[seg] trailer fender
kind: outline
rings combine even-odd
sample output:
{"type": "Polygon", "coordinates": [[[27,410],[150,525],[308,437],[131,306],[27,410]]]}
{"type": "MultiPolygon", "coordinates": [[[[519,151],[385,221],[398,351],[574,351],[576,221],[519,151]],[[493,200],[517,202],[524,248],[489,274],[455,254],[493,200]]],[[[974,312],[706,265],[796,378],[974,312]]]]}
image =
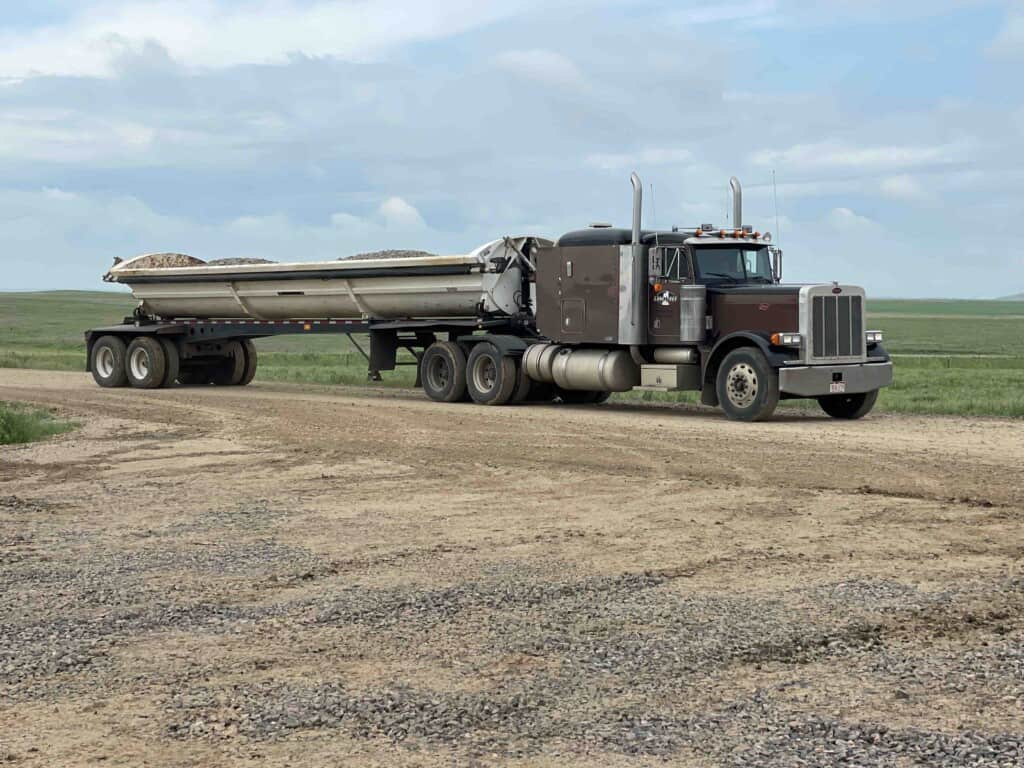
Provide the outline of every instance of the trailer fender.
{"type": "Polygon", "coordinates": [[[465,335],[457,338],[458,342],[470,348],[475,345],[482,342],[488,342],[496,346],[503,355],[520,358],[530,344],[526,340],[518,336],[502,334],[479,334],[477,335],[465,335]]]}

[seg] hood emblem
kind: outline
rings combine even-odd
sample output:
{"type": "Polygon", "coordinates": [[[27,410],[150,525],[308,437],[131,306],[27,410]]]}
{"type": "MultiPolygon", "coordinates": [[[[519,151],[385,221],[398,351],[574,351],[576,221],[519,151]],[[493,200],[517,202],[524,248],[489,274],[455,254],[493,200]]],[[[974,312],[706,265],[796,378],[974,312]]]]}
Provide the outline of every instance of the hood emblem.
{"type": "Polygon", "coordinates": [[[770,308],[770,304],[766,303],[760,303],[758,306],[759,311],[766,311],[770,308]]]}
{"type": "Polygon", "coordinates": [[[842,293],[842,289],[837,281],[833,281],[833,286],[831,290],[832,294],[838,295],[842,293]]]}

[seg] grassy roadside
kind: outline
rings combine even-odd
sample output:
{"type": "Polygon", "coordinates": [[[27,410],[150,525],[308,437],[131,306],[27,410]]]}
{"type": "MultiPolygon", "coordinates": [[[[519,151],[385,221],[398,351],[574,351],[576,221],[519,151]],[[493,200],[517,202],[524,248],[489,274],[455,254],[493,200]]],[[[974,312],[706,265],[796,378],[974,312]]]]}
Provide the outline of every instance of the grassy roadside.
{"type": "Polygon", "coordinates": [[[48,411],[17,404],[0,402],[0,445],[20,444],[32,442],[66,432],[74,428],[75,424],[57,419],[48,411]]]}
{"type": "MultiPolygon", "coordinates": [[[[1024,418],[1024,302],[995,301],[875,300],[869,304],[869,327],[883,330],[896,367],[896,383],[882,392],[877,409],[893,412],[1024,418]]],[[[55,292],[34,294],[0,294],[0,367],[33,368],[76,371],[84,370],[83,330],[93,326],[115,323],[132,311],[133,299],[124,293],[55,292]]],[[[366,384],[366,362],[346,338],[314,337],[281,337],[257,341],[261,356],[258,380],[352,386],[366,384]]],[[[615,399],[678,402],[696,401],[692,393],[624,393],[615,399]]],[[[414,381],[413,367],[401,367],[375,386],[409,387],[414,381]]],[[[795,401],[782,404],[784,408],[817,407],[813,402],[795,401]]],[[[405,361],[413,359],[402,352],[405,361]]]]}

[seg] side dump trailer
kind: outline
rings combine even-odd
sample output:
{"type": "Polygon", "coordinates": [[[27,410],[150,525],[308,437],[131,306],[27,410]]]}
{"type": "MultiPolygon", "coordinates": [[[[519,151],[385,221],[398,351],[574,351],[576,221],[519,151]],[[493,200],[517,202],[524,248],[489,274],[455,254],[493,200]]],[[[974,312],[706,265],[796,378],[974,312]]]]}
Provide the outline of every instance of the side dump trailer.
{"type": "Polygon", "coordinates": [[[700,391],[704,403],[721,406],[729,417],[752,421],[770,416],[780,398],[813,397],[834,418],[858,418],[871,411],[879,388],[892,382],[892,367],[878,331],[865,330],[866,296],[859,286],[838,283],[781,285],[782,254],[765,234],[742,224],[741,185],[732,178],[733,219],[728,229],[706,225],[651,232],[641,227],[642,187],[633,173],[633,222],[627,230],[598,224],[551,239],[535,235],[499,238],[463,255],[357,259],[291,264],[206,264],[195,259],[169,264],[154,254],[116,263],[104,279],[128,285],[140,304],[121,325],[87,331],[88,368],[101,386],[242,385],[252,380],[258,363],[253,339],[282,334],[369,334],[368,367],[372,379],[400,364],[396,351],[404,347],[414,354],[418,383],[433,400],[497,405],[524,401],[601,402],[612,393],[634,389],[700,391]]]}

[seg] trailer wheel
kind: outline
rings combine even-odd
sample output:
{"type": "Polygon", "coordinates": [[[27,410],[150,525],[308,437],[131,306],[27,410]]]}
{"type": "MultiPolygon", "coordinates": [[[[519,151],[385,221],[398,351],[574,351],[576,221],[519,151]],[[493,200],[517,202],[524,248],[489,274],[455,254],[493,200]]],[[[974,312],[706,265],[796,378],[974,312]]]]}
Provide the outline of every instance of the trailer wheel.
{"type": "Polygon", "coordinates": [[[757,421],[769,418],[773,413],[779,401],[779,391],[778,374],[768,363],[763,353],[755,347],[741,347],[728,353],[717,370],[716,389],[720,404],[727,417],[734,420],[757,421]]]}
{"type": "Polygon", "coordinates": [[[100,386],[106,388],[125,387],[128,382],[126,370],[126,346],[123,340],[115,336],[103,336],[92,345],[90,368],[95,382],[100,386]]]}
{"type": "Polygon", "coordinates": [[[153,389],[161,387],[164,382],[167,365],[167,361],[163,346],[158,339],[148,336],[138,336],[127,347],[125,369],[129,383],[134,387],[145,389],[153,389]]]}
{"type": "Polygon", "coordinates": [[[172,387],[178,379],[180,371],[180,356],[177,347],[174,342],[165,338],[159,340],[164,352],[166,363],[165,372],[161,387],[172,387]]]}
{"type": "Polygon", "coordinates": [[[833,418],[851,420],[860,419],[869,413],[875,405],[878,395],[878,389],[864,393],[823,396],[818,398],[818,402],[824,412],[833,418]]]}
{"type": "Polygon", "coordinates": [[[253,341],[249,339],[245,339],[241,343],[245,360],[243,376],[238,385],[245,386],[252,382],[256,373],[258,362],[257,350],[253,341]]]}
{"type": "Polygon", "coordinates": [[[420,376],[424,392],[433,400],[440,402],[457,402],[465,399],[467,384],[467,360],[462,347],[457,343],[449,341],[439,341],[430,345],[422,356],[420,363],[420,376]]]}
{"type": "Polygon", "coordinates": [[[230,341],[224,347],[225,357],[213,366],[211,378],[213,384],[220,386],[238,386],[244,378],[246,362],[244,349],[238,341],[230,341]]]}
{"type": "Polygon", "coordinates": [[[468,392],[475,403],[487,405],[503,405],[509,402],[517,386],[518,378],[514,359],[502,354],[497,347],[489,342],[481,342],[474,347],[468,359],[466,380],[468,392]]]}

